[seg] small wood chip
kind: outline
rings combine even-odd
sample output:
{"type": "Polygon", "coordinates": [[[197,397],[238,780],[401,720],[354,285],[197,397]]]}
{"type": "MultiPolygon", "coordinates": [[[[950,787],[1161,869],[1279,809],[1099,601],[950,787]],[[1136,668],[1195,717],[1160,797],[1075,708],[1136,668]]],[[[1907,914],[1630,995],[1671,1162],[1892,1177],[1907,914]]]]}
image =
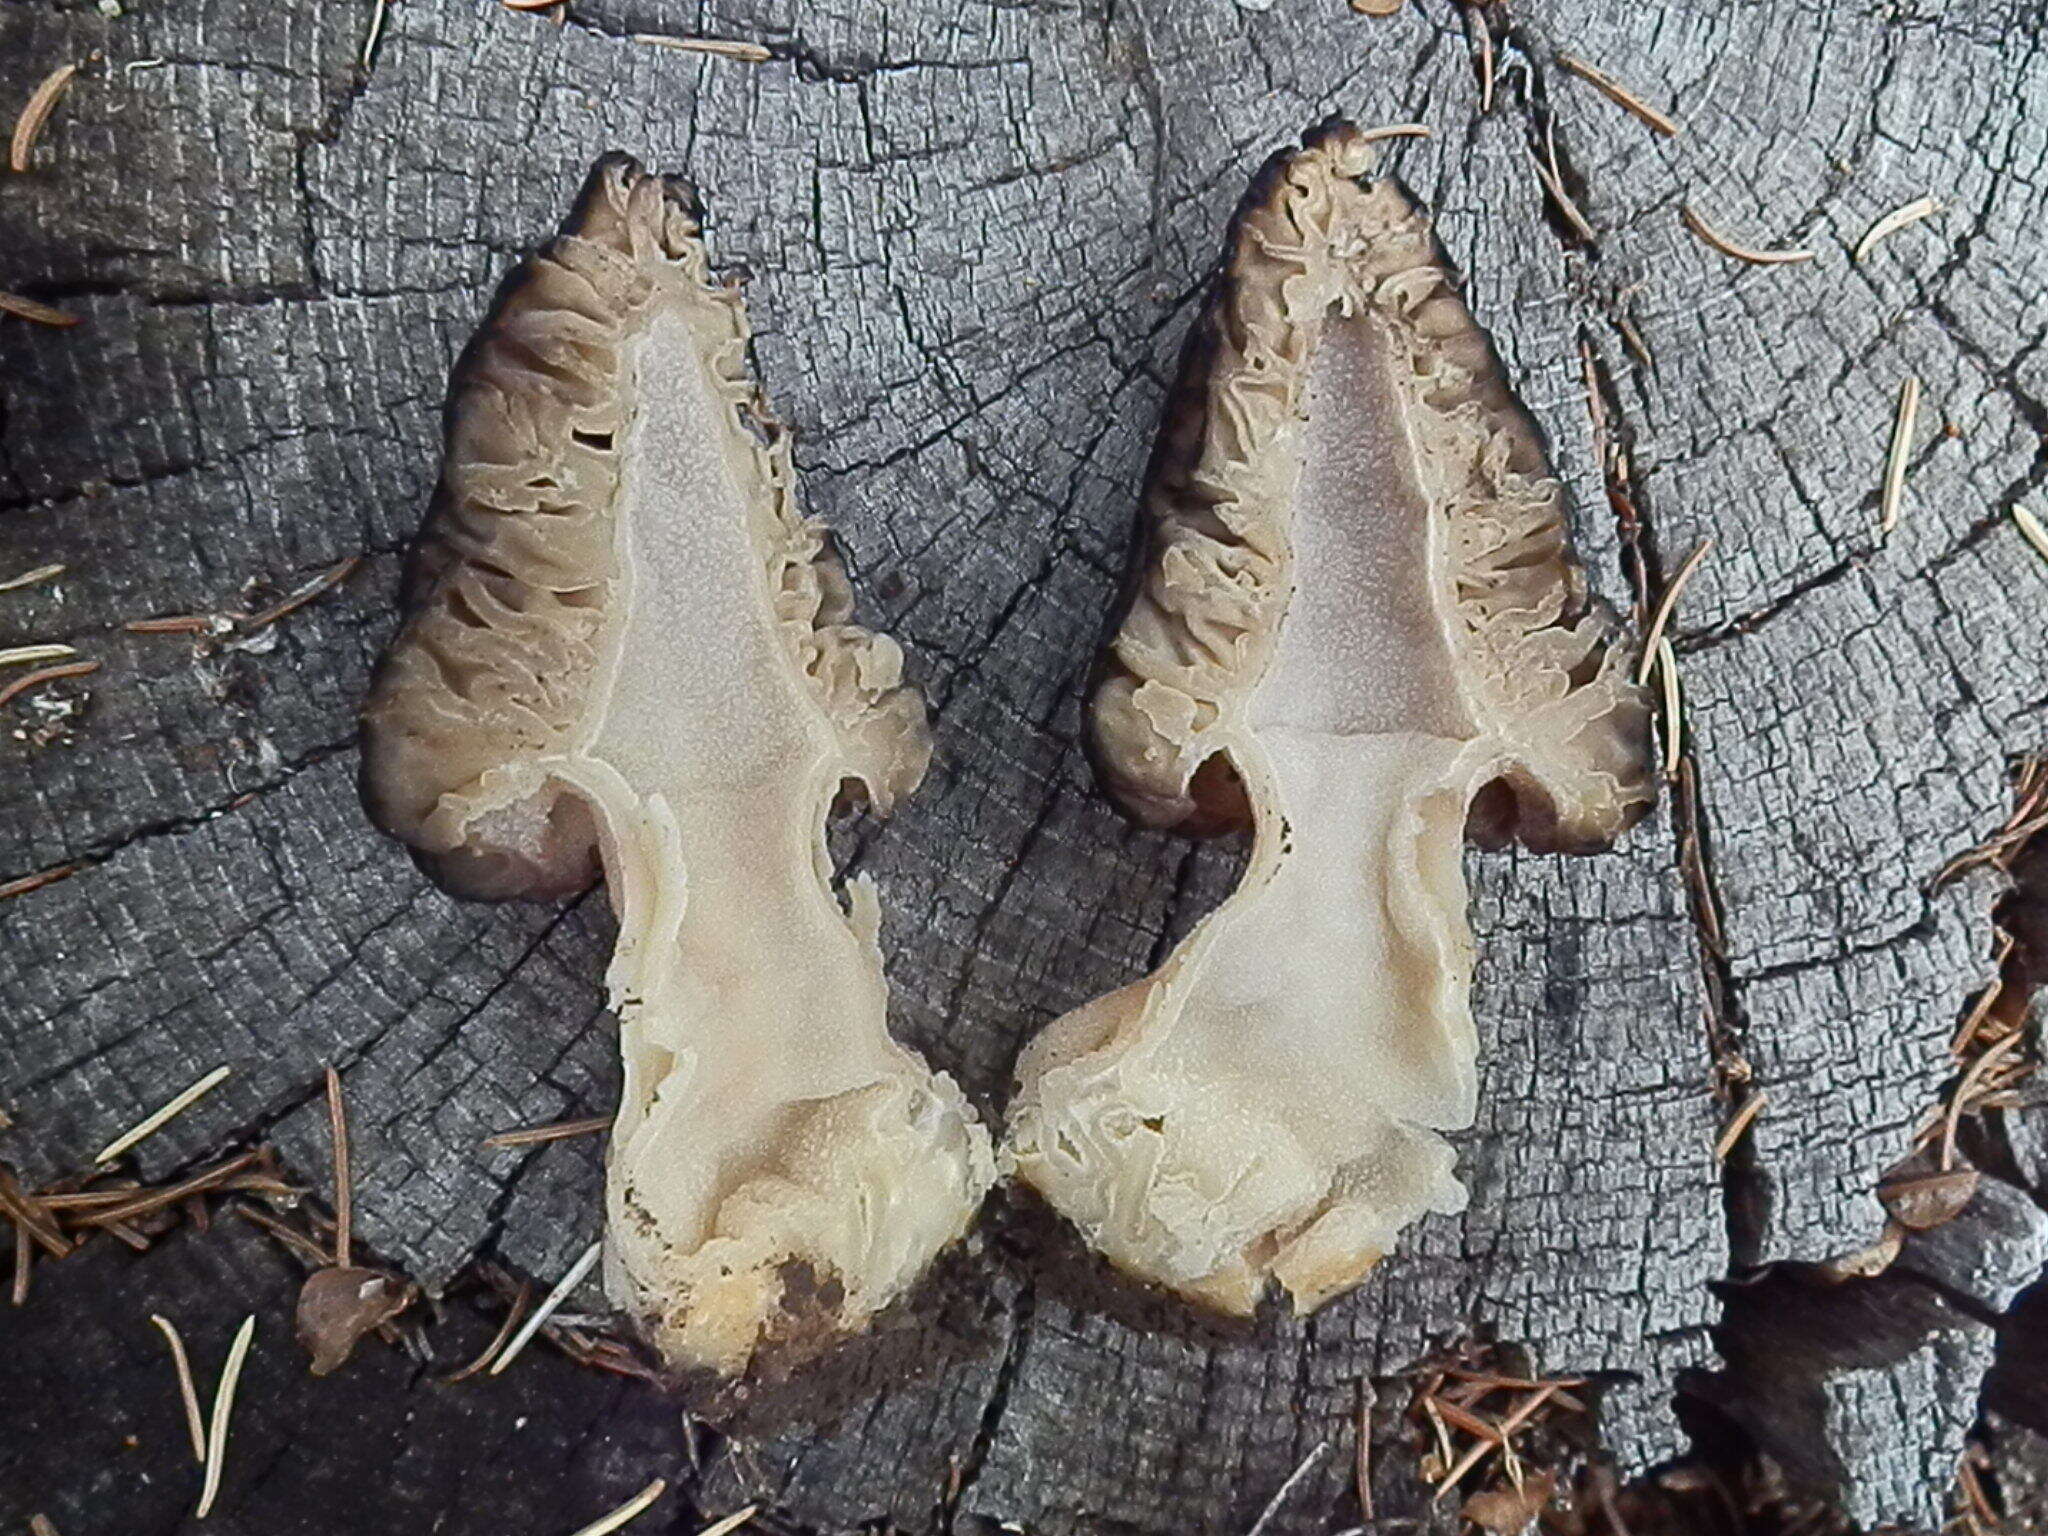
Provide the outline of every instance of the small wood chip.
{"type": "Polygon", "coordinates": [[[766,46],[746,41],[713,38],[683,37],[661,34],[640,33],[631,35],[633,41],[647,45],[675,50],[707,54],[752,63],[766,62],[772,59],[772,53],[766,46]]]}
{"type": "Polygon", "coordinates": [[[1637,684],[1646,683],[1658,649],[1679,595],[1714,545],[1710,536],[1701,540],[1663,591],[1646,634],[1643,653],[1637,672],[1637,684]]]}
{"type": "Polygon", "coordinates": [[[16,294],[0,291],[0,311],[37,323],[58,328],[74,326],[81,322],[79,317],[70,313],[16,294]]]}
{"type": "Polygon", "coordinates": [[[748,1523],[758,1513],[759,1505],[750,1505],[720,1519],[700,1532],[697,1536],[726,1536],[748,1523]]]}
{"type": "Polygon", "coordinates": [[[1737,1144],[1758,1117],[1768,1102],[1768,1094],[1761,1089],[1749,1095],[1728,1122],[1715,1143],[1714,1154],[1717,1162],[1725,1162],[1737,1144]]]}
{"type": "Polygon", "coordinates": [[[1908,375],[1900,388],[1881,489],[1879,526],[1881,535],[1888,535],[1896,528],[1901,514],[1904,485],[1917,420],[1922,388],[1917,377],[1908,375]]]}
{"type": "Polygon", "coordinates": [[[163,1315],[152,1314],[150,1320],[165,1336],[172,1354],[195,1461],[204,1467],[207,1457],[205,1429],[196,1386],[183,1340],[175,1325],[163,1315]]]}
{"type": "Polygon", "coordinates": [[[565,1121],[495,1134],[485,1139],[482,1144],[486,1148],[500,1149],[554,1141],[608,1130],[612,1123],[611,1117],[599,1116],[590,1118],[565,1121]]]}
{"type": "Polygon", "coordinates": [[[1369,16],[1383,18],[1398,14],[1406,0],[1350,0],[1351,8],[1357,13],[1369,16]]]}
{"type": "Polygon", "coordinates": [[[59,98],[79,70],[76,63],[63,65],[54,70],[37,86],[16,122],[11,142],[10,165],[15,173],[29,171],[34,147],[59,98]]]}
{"type": "Polygon", "coordinates": [[[1587,81],[1615,102],[1663,135],[1674,136],[1680,132],[1680,125],[1672,118],[1646,102],[1615,78],[1588,62],[1560,52],[1556,57],[1559,65],[1587,81]]]}
{"type": "Polygon", "coordinates": [[[12,591],[28,587],[53,578],[63,573],[67,567],[61,563],[51,563],[31,569],[16,576],[0,582],[0,592],[12,591]]]}
{"type": "Polygon", "coordinates": [[[665,1479],[656,1478],[638,1493],[614,1510],[577,1531],[574,1536],[608,1536],[641,1515],[664,1495],[668,1486],[665,1479]]]}
{"type": "Polygon", "coordinates": [[[95,1164],[102,1166],[113,1161],[183,1112],[231,1075],[232,1067],[222,1064],[182,1091],[131,1129],[112,1140],[94,1157],[95,1164]]]}
{"type": "Polygon", "coordinates": [[[489,1368],[489,1375],[499,1375],[516,1359],[540,1328],[597,1263],[602,1247],[601,1241],[591,1243],[566,1272],[489,1368]]]}
{"type": "Polygon", "coordinates": [[[1876,220],[1854,249],[1852,259],[1858,263],[1863,262],[1878,243],[1900,230],[1941,211],[1942,206],[1936,198],[1926,196],[1902,205],[1876,220]]]}
{"type": "Polygon", "coordinates": [[[18,646],[0,650],[0,665],[14,665],[66,660],[79,654],[73,646],[59,643],[44,643],[18,646]]]}
{"type": "Polygon", "coordinates": [[[254,1335],[256,1316],[249,1314],[235,1336],[216,1388],[208,1434],[204,1481],[200,1500],[194,1512],[195,1520],[209,1516],[219,1491],[230,1420],[236,1388],[254,1335]]]}
{"type": "Polygon", "coordinates": [[[1813,260],[1814,254],[1811,250],[1793,249],[1766,251],[1740,245],[1719,232],[1688,202],[1682,206],[1681,217],[1687,228],[1706,244],[1725,255],[1749,263],[1763,265],[1793,264],[1813,260]]]}
{"type": "Polygon", "coordinates": [[[0,707],[4,707],[15,698],[46,683],[89,675],[99,670],[102,664],[96,660],[73,662],[37,669],[16,678],[0,689],[0,707]]]}
{"type": "Polygon", "coordinates": [[[2044,560],[2048,560],[2048,529],[2033,512],[2023,505],[2015,504],[2011,510],[2011,518],[2022,535],[2044,560]]]}

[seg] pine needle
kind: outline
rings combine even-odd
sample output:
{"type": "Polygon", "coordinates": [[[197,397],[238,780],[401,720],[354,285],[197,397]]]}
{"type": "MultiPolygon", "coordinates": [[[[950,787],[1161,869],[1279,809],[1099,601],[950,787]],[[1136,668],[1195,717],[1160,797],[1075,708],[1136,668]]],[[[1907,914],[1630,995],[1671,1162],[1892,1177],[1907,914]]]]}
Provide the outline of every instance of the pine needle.
{"type": "Polygon", "coordinates": [[[631,40],[645,45],[717,56],[755,64],[769,61],[773,56],[769,48],[756,43],[727,39],[672,36],[666,34],[631,33],[631,40]]]}
{"type": "Polygon", "coordinates": [[[30,169],[33,149],[59,98],[80,68],[74,63],[61,66],[46,76],[33,93],[16,122],[11,142],[10,165],[13,172],[22,173],[30,169]]]}
{"type": "Polygon", "coordinates": [[[1921,386],[1917,377],[1909,375],[1901,384],[1886,462],[1880,498],[1880,534],[1889,535],[1899,522],[1905,480],[1921,395],[1921,386]]]}
{"type": "Polygon", "coordinates": [[[656,1478],[637,1494],[614,1510],[576,1532],[574,1536],[608,1536],[642,1514],[666,1493],[668,1485],[665,1479],[656,1478]]]}
{"type": "Polygon", "coordinates": [[[1668,638],[1659,638],[1656,657],[1661,686],[1665,749],[1663,767],[1666,779],[1676,778],[1682,754],[1683,736],[1682,700],[1676,658],[1668,638]]]}
{"type": "Polygon", "coordinates": [[[101,1150],[94,1159],[96,1165],[104,1165],[113,1161],[184,1111],[231,1075],[232,1068],[225,1064],[217,1067],[181,1092],[130,1130],[117,1137],[101,1150]]]}
{"type": "Polygon", "coordinates": [[[1740,245],[1721,233],[1704,219],[1689,202],[1682,206],[1681,217],[1687,228],[1706,244],[1725,255],[1753,264],[1768,265],[1800,263],[1813,260],[1814,252],[1803,249],[1790,249],[1767,251],[1740,245]]]}
{"type": "Polygon", "coordinates": [[[2048,529],[2033,512],[2023,505],[2015,504],[2011,510],[2011,517],[2023,537],[2044,559],[2048,559],[2048,529]]]}
{"type": "Polygon", "coordinates": [[[207,1459],[206,1435],[196,1387],[185,1345],[175,1325],[161,1314],[152,1314],[150,1320],[164,1335],[172,1353],[195,1461],[203,1467],[207,1459]]]}
{"type": "Polygon", "coordinates": [[[0,592],[13,591],[34,585],[62,574],[67,569],[63,563],[51,563],[31,569],[16,576],[0,582],[0,592]]]}
{"type": "Polygon", "coordinates": [[[611,1117],[600,1116],[559,1122],[493,1134],[481,1143],[486,1148],[501,1149],[554,1141],[604,1131],[612,1125],[611,1117]]]}
{"type": "Polygon", "coordinates": [[[13,665],[65,660],[76,656],[79,652],[70,645],[58,643],[42,643],[19,646],[0,650],[0,665],[13,665]]]}
{"type": "Polygon", "coordinates": [[[1725,1161],[1741,1138],[1759,1116],[1768,1101],[1768,1094],[1760,1090],[1749,1095],[1727,1123],[1717,1140],[1714,1149],[1716,1161],[1725,1161]]]}
{"type": "Polygon", "coordinates": [[[552,1313],[556,1310],[596,1264],[602,1248],[601,1241],[591,1243],[571,1266],[489,1368],[488,1374],[495,1376],[502,1373],[524,1349],[552,1313]]]}
{"type": "Polygon", "coordinates": [[[4,706],[18,696],[45,683],[88,675],[97,672],[102,665],[98,660],[72,662],[37,669],[14,679],[4,687],[0,687],[0,706],[4,706]]]}
{"type": "Polygon", "coordinates": [[[1663,135],[1674,136],[1680,132],[1680,125],[1672,118],[1646,102],[1612,76],[1585,61],[1561,52],[1557,57],[1558,64],[1591,84],[1615,102],[1663,135]]]}
{"type": "Polygon", "coordinates": [[[1678,596],[1712,548],[1714,539],[1710,536],[1701,541],[1687,558],[1662,594],[1645,637],[1643,653],[1637,672],[1638,685],[1647,682],[1656,652],[1675,607],[1678,596]]]}
{"type": "Polygon", "coordinates": [[[1356,142],[1373,142],[1393,138],[1408,137],[1429,138],[1433,136],[1433,131],[1428,125],[1417,122],[1409,122],[1378,126],[1360,131],[1356,137],[1356,142]]]}
{"type": "Polygon", "coordinates": [[[1910,225],[1940,212],[1943,205],[1930,195],[1907,203],[1887,213],[1874,222],[1853,250],[1852,259],[1861,264],[1879,242],[1910,225]]]}
{"type": "Polygon", "coordinates": [[[325,1085],[330,1120],[336,1221],[334,1239],[336,1268],[351,1268],[351,1186],[348,1133],[339,1074],[329,1064],[325,1069],[325,1085]]]}
{"type": "Polygon", "coordinates": [[[758,1513],[759,1505],[751,1505],[724,1517],[702,1531],[697,1536],[727,1536],[747,1523],[758,1513]]]}
{"type": "Polygon", "coordinates": [[[22,296],[0,291],[0,312],[6,312],[36,323],[59,328],[74,326],[81,322],[79,317],[70,313],[22,296]]]}
{"type": "Polygon", "coordinates": [[[234,1339],[216,1389],[208,1435],[205,1474],[201,1497],[193,1518],[202,1519],[209,1515],[219,1491],[229,1426],[236,1388],[255,1331],[256,1317],[252,1312],[244,1321],[234,1339]]]}

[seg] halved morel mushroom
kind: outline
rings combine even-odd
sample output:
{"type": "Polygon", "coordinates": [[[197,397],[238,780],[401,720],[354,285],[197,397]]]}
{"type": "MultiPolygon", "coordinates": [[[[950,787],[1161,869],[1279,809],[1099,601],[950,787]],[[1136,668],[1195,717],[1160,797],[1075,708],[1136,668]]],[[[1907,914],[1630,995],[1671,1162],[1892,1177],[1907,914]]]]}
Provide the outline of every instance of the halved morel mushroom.
{"type": "Polygon", "coordinates": [[[606,1283],[673,1365],[740,1372],[758,1349],[860,1327],[962,1232],[994,1175],[988,1137],[957,1087],[888,1036],[875,889],[852,879],[845,908],[832,895],[823,826],[836,796],[855,788],[884,813],[920,780],[930,755],[924,712],[893,641],[852,624],[850,587],[820,528],[796,508],[789,442],[747,374],[747,325],[737,294],[714,285],[682,188],[615,156],[599,162],[561,235],[517,270],[455,370],[442,478],[409,578],[409,619],[385,660],[364,713],[364,793],[373,816],[448,890],[473,897],[558,896],[587,886],[601,866],[621,927],[608,979],[620,1022],[625,1084],[609,1157],[606,1283]]]}
{"type": "Polygon", "coordinates": [[[1389,179],[1362,185],[1372,153],[1353,127],[1334,125],[1269,165],[1238,215],[1226,273],[1185,359],[1148,491],[1143,574],[1091,709],[1096,756],[1107,785],[1139,820],[1203,833],[1251,824],[1256,836],[1241,885],[1151,976],[1056,1020],[1022,1056],[1010,1139],[1020,1172],[1120,1267],[1228,1311],[1249,1312],[1272,1277],[1306,1310],[1359,1281],[1415,1217],[1464,1204],[1444,1131],[1469,1125],[1475,1111],[1475,1030],[1468,1006],[1473,953],[1460,855],[1464,838],[1573,852],[1604,848],[1649,807],[1647,704],[1612,613],[1592,599],[1567,547],[1564,507],[1541,444],[1415,204],[1389,179]]]}

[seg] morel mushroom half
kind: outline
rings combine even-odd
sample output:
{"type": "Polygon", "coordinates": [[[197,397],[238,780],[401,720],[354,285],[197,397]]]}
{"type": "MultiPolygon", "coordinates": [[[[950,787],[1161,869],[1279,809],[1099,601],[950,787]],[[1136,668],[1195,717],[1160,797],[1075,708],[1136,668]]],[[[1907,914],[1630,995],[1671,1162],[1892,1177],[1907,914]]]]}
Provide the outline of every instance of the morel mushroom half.
{"type": "Polygon", "coordinates": [[[1475,1038],[1461,845],[1466,835],[1545,850],[1595,851],[1639,818],[1650,803],[1646,704],[1612,613],[1592,600],[1568,550],[1560,487],[1420,212],[1391,180],[1360,185],[1372,152],[1354,128],[1337,124],[1268,166],[1237,219],[1227,270],[1185,359],[1148,492],[1143,575],[1091,709],[1096,756],[1107,785],[1139,820],[1198,832],[1253,825],[1251,861],[1238,889],[1149,977],[1056,1020],[1022,1057],[1010,1139],[1020,1172],[1120,1267],[1228,1311],[1249,1312],[1275,1277],[1304,1311],[1359,1281],[1416,1216],[1464,1204],[1443,1131],[1469,1125],[1475,1110],[1475,1038]]]}
{"type": "Polygon", "coordinates": [[[598,163],[561,235],[517,269],[458,366],[450,393],[444,471],[410,576],[409,620],[385,660],[364,713],[364,792],[371,814],[449,891],[477,897],[557,896],[586,886],[601,865],[621,927],[608,979],[619,1018],[625,1085],[610,1148],[606,1280],[615,1301],[639,1317],[670,1364],[740,1372],[760,1347],[858,1327],[961,1234],[994,1175],[987,1135],[956,1087],[888,1036],[875,890],[856,878],[844,909],[831,893],[823,824],[835,797],[852,785],[885,812],[920,780],[930,755],[922,701],[903,684],[897,645],[851,623],[849,585],[820,528],[797,511],[788,440],[747,375],[747,326],[737,295],[714,285],[682,188],[611,156],[598,163]]]}

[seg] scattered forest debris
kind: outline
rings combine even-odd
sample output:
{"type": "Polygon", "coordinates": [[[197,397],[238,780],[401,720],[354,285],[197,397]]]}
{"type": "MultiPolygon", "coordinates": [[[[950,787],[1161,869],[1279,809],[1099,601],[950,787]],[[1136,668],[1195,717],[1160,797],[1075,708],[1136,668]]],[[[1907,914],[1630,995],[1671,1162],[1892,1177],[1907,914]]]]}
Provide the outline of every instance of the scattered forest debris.
{"type": "Polygon", "coordinates": [[[1668,115],[1649,104],[1614,77],[1586,61],[1568,54],[1559,53],[1556,60],[1560,66],[1583,79],[1659,133],[1668,136],[1676,136],[1680,131],[1680,124],[1668,115]]]}
{"type": "Polygon", "coordinates": [[[1941,211],[1942,204],[1931,195],[1907,203],[1887,213],[1874,222],[1853,250],[1852,259],[1861,264],[1879,243],[1892,234],[1941,211]]]}
{"type": "Polygon", "coordinates": [[[80,323],[80,317],[65,311],[16,294],[0,291],[0,311],[43,325],[60,328],[74,326],[80,323]]]}
{"type": "MultiPolygon", "coordinates": [[[[2015,804],[2002,827],[1983,843],[1951,858],[1934,877],[1930,889],[1938,890],[1971,868],[1988,865],[2003,872],[2024,844],[2034,836],[2048,830],[2048,757],[2030,756],[2021,760],[2015,772],[2015,804]]],[[[1980,1009],[1987,1010],[1998,994],[1994,986],[1980,1003],[1980,1009]]],[[[2002,960],[2013,942],[2007,935],[1998,959],[2002,960]]],[[[1951,1048],[1960,1051],[1965,1042],[1961,1035],[1951,1048]]]]}
{"type": "Polygon", "coordinates": [[[1763,265],[1793,264],[1813,260],[1814,252],[1804,249],[1762,250],[1740,245],[1718,231],[1688,202],[1682,206],[1681,217],[1687,228],[1706,244],[1723,254],[1748,263],[1763,265]]]}
{"type": "Polygon", "coordinates": [[[62,563],[51,563],[37,567],[5,580],[0,580],[0,592],[4,592],[22,589],[56,577],[68,568],[62,563]]]}
{"type": "Polygon", "coordinates": [[[1709,536],[1701,540],[1663,591],[1645,635],[1643,654],[1638,667],[1637,680],[1639,684],[1647,682],[1651,668],[1655,664],[1657,647],[1663,643],[1663,637],[1679,595],[1713,547],[1713,538],[1709,536]]]}
{"type": "Polygon", "coordinates": [[[641,1515],[666,1493],[668,1485],[665,1479],[656,1478],[638,1493],[614,1510],[580,1529],[574,1536],[608,1536],[641,1515]]]}
{"type": "Polygon", "coordinates": [[[15,173],[29,171],[34,147],[57,102],[79,69],[78,63],[61,65],[45,77],[32,94],[15,123],[11,142],[10,166],[15,173]]]}
{"type": "Polygon", "coordinates": [[[232,1067],[223,1063],[179,1093],[132,1128],[113,1139],[95,1155],[94,1164],[103,1166],[112,1162],[190,1107],[231,1075],[232,1067]]]}
{"type": "Polygon", "coordinates": [[[263,630],[347,579],[363,563],[361,554],[343,558],[297,588],[280,601],[257,612],[230,611],[211,614],[184,614],[128,621],[123,627],[132,634],[185,634],[215,636],[237,633],[245,636],[263,630]]]}
{"type": "Polygon", "coordinates": [[[383,1328],[408,1307],[414,1298],[414,1288],[397,1276],[381,1270],[354,1265],[352,1242],[352,1187],[349,1140],[339,1073],[329,1064],[324,1073],[331,1134],[335,1210],[332,1261],[310,1274],[301,1288],[295,1311],[295,1335],[311,1356],[310,1374],[323,1377],[344,1364],[364,1336],[383,1328]]]}
{"type": "Polygon", "coordinates": [[[1741,1139],[1768,1103],[1768,1093],[1759,1089],[1747,1095],[1723,1129],[1715,1143],[1714,1154],[1717,1162],[1725,1162],[1741,1139]]]}
{"type": "Polygon", "coordinates": [[[492,1149],[501,1149],[554,1141],[608,1130],[613,1121],[608,1115],[564,1121],[494,1134],[483,1141],[482,1146],[492,1149]]]}
{"type": "Polygon", "coordinates": [[[1573,1390],[1588,1385],[1586,1377],[1537,1378],[1518,1371],[1495,1368],[1492,1347],[1468,1344],[1415,1368],[1419,1384],[1409,1413],[1430,1423],[1438,1448],[1423,1459],[1423,1471],[1436,1485],[1435,1502],[1443,1502],[1490,1456],[1497,1456],[1504,1487],[1519,1490],[1528,1478],[1515,1438],[1518,1433],[1547,1423],[1555,1413],[1586,1414],[1589,1407],[1573,1390]],[[1461,1451],[1457,1438],[1468,1441],[1461,1451]]]}
{"type": "Polygon", "coordinates": [[[1521,1483],[1481,1490],[1466,1499],[1461,1510],[1463,1518],[1494,1536],[1515,1536],[1531,1527],[1556,1490],[1558,1478],[1553,1471],[1539,1470],[1525,1476],[1521,1483]]]}
{"type": "Polygon", "coordinates": [[[672,36],[667,34],[638,33],[630,35],[633,41],[651,46],[717,56],[752,63],[768,62],[773,56],[769,48],[756,43],[728,39],[672,36]]]}
{"type": "Polygon", "coordinates": [[[1917,419],[1921,395],[1921,386],[1917,376],[1909,375],[1901,384],[1887,455],[1880,496],[1880,533],[1887,536],[1895,529],[1900,518],[1904,485],[1917,419]]]}
{"type": "Polygon", "coordinates": [[[150,1320],[163,1334],[171,1350],[195,1460],[203,1467],[207,1454],[205,1428],[195,1382],[184,1342],[174,1323],[160,1314],[152,1314],[150,1320]]]}
{"type": "Polygon", "coordinates": [[[593,1241],[582,1253],[547,1295],[533,1314],[516,1333],[487,1371],[492,1375],[501,1374],[524,1349],[534,1335],[596,1264],[602,1248],[602,1241],[593,1241]]]}
{"type": "MultiPolygon", "coordinates": [[[[17,677],[0,689],[0,707],[4,707],[14,699],[46,683],[89,675],[99,670],[102,663],[96,660],[79,660],[37,669],[17,677]]],[[[19,894],[0,886],[0,895],[19,894]]]]}
{"type": "Polygon", "coordinates": [[[193,1519],[203,1519],[209,1514],[218,1494],[235,1391],[255,1331],[256,1317],[252,1312],[245,1319],[234,1339],[217,1385],[208,1432],[205,1472],[201,1496],[193,1519]]]}
{"type": "Polygon", "coordinates": [[[65,660],[78,654],[75,648],[67,644],[57,643],[39,643],[0,649],[0,666],[65,660]]]}
{"type": "Polygon", "coordinates": [[[2016,503],[2011,510],[2011,518],[2024,538],[2044,559],[2048,559],[2048,529],[2032,511],[2023,505],[2016,503]]]}

